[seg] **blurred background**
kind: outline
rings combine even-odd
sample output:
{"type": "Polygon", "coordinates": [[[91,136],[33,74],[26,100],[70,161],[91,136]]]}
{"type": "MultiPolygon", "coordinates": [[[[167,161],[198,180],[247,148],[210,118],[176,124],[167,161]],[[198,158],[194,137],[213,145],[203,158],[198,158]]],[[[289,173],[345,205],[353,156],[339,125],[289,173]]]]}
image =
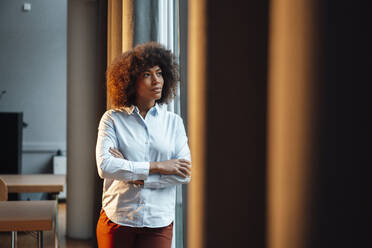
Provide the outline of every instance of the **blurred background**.
{"type": "MultiPolygon", "coordinates": [[[[181,83],[178,98],[167,108],[182,115],[188,132],[193,160],[193,180],[189,186],[179,187],[174,247],[268,247],[272,248],[333,247],[368,247],[371,221],[368,178],[361,175],[370,175],[369,136],[370,28],[370,9],[364,1],[298,0],[254,0],[250,1],[172,0],[0,0],[0,152],[1,174],[33,174],[58,173],[67,175],[67,191],[60,196],[60,247],[95,247],[95,227],[100,208],[102,182],[97,175],[94,154],[98,122],[105,110],[110,107],[110,96],[106,95],[105,70],[114,57],[139,43],[153,40],[163,43],[177,55],[180,61],[181,83]]],[[[48,199],[48,195],[40,193],[24,193],[10,196],[10,200],[33,200],[48,199]]],[[[1,234],[0,242],[6,246],[10,236],[1,234]]],[[[33,239],[25,234],[20,241],[26,243],[33,239]]]]}

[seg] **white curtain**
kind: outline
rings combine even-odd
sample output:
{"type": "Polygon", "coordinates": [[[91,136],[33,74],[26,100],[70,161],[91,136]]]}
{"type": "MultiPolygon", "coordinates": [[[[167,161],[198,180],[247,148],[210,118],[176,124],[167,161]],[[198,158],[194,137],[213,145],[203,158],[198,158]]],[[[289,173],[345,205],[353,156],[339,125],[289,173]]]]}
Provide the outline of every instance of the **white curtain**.
{"type": "MultiPolygon", "coordinates": [[[[159,0],[159,17],[158,38],[158,42],[162,44],[169,49],[179,58],[179,50],[178,27],[178,0],[159,0]]],[[[175,99],[167,106],[168,110],[176,113],[180,115],[180,93],[178,87],[177,95],[175,99]]]]}
{"type": "MultiPolygon", "coordinates": [[[[158,42],[165,46],[165,47],[169,49],[176,55],[177,59],[179,59],[179,35],[178,26],[179,22],[178,9],[178,0],[159,0],[158,3],[159,15],[158,38],[158,42]]],[[[177,186],[176,207],[176,212],[173,233],[172,248],[182,248],[183,244],[182,215],[182,185],[177,186]]],[[[181,115],[180,100],[180,88],[178,87],[177,91],[177,95],[172,102],[167,105],[167,109],[180,115],[181,115]]]]}

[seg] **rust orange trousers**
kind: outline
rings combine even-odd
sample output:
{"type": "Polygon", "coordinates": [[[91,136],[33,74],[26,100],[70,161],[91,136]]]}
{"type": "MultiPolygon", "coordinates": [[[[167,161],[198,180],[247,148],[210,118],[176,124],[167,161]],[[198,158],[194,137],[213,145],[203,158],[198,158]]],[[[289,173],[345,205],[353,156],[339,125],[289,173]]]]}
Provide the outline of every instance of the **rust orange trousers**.
{"type": "Polygon", "coordinates": [[[124,226],[119,225],[111,221],[107,216],[104,210],[102,210],[97,225],[97,240],[99,248],[166,248],[170,248],[172,241],[173,226],[173,222],[168,226],[160,228],[146,228],[148,227],[139,228],[124,226]]]}

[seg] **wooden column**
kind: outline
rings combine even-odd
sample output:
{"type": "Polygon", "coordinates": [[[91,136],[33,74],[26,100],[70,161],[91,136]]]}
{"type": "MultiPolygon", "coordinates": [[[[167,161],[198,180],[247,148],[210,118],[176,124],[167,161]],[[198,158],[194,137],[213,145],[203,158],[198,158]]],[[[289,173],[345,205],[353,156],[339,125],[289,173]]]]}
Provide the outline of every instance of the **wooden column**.
{"type": "Polygon", "coordinates": [[[317,84],[316,79],[317,73],[315,63],[316,46],[314,29],[316,23],[314,1],[308,0],[272,0],[271,4],[270,23],[270,37],[268,107],[268,248],[292,248],[305,247],[309,230],[311,198],[312,169],[315,165],[314,149],[315,125],[315,114],[316,98],[315,93],[317,84]]]}
{"type": "Polygon", "coordinates": [[[205,236],[204,229],[204,215],[206,210],[204,202],[205,198],[205,171],[206,135],[205,131],[206,121],[206,68],[207,57],[206,48],[207,43],[206,28],[206,0],[189,0],[189,15],[188,19],[189,23],[188,64],[188,127],[190,146],[192,156],[193,170],[192,180],[188,187],[187,222],[187,228],[188,232],[187,243],[187,247],[199,248],[204,247],[204,240],[205,236]]]}

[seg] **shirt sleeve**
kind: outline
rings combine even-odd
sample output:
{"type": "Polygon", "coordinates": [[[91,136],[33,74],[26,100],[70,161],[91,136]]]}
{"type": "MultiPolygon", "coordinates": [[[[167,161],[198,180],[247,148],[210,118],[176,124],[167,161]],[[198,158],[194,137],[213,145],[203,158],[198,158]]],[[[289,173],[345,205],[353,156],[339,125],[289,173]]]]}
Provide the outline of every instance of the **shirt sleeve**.
{"type": "MultiPolygon", "coordinates": [[[[144,182],[144,188],[162,188],[176,185],[181,184],[185,184],[190,183],[191,177],[184,178],[176,175],[171,175],[153,174],[148,177],[144,182]]],[[[183,122],[181,118],[177,116],[176,140],[175,143],[175,154],[174,159],[185,159],[191,161],[190,148],[189,150],[188,140],[183,122]]]]}
{"type": "Polygon", "coordinates": [[[97,167],[98,173],[101,178],[108,178],[116,180],[130,181],[141,180],[145,180],[148,178],[150,165],[149,166],[149,162],[137,162],[129,161],[125,159],[113,157],[109,151],[110,148],[118,148],[117,138],[115,134],[114,123],[113,119],[112,112],[107,111],[103,116],[99,124],[97,141],[96,150],[96,157],[97,167]]]}

